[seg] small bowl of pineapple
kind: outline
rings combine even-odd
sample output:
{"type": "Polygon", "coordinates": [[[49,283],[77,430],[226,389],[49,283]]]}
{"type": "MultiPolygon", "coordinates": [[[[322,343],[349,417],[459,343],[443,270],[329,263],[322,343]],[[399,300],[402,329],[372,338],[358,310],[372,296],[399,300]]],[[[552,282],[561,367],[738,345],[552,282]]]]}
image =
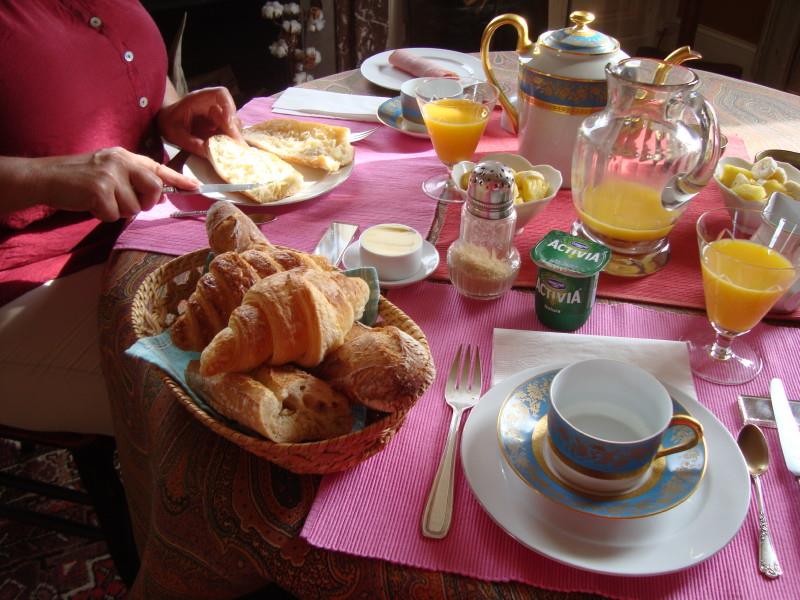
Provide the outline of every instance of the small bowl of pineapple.
{"type": "MultiPolygon", "coordinates": [[[[720,160],[715,170],[714,178],[720,189],[726,206],[730,208],[759,208],[763,210],[773,192],[780,192],[800,201],[800,170],[789,164],[766,157],[753,163],[737,157],[726,157],[720,160]]],[[[745,221],[743,230],[754,231],[760,224],[760,220],[756,214],[751,223],[745,221]]]]}
{"type": "MultiPolygon", "coordinates": [[[[561,187],[563,181],[562,174],[556,169],[549,165],[533,165],[526,159],[520,155],[511,153],[493,153],[481,157],[480,161],[497,161],[514,170],[515,186],[515,207],[517,215],[517,233],[521,232],[530,221],[549,204],[561,187]]],[[[477,163],[470,161],[461,161],[455,165],[452,171],[453,181],[465,197],[470,175],[477,163]]]]}

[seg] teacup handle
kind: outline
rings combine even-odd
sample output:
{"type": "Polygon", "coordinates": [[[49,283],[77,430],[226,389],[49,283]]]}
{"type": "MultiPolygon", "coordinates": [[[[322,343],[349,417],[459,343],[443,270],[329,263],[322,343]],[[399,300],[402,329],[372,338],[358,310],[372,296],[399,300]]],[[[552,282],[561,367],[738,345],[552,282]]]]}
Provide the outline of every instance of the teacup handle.
{"type": "Polygon", "coordinates": [[[703,438],[703,427],[697,420],[690,416],[689,415],[674,415],[671,420],[668,427],[683,425],[689,427],[694,433],[693,437],[685,442],[665,448],[661,445],[654,458],[658,458],[690,449],[697,445],[703,438]]]}
{"type": "Polygon", "coordinates": [[[518,54],[528,53],[532,45],[529,38],[527,21],[519,15],[507,13],[493,18],[483,31],[480,47],[481,60],[486,75],[490,82],[498,88],[500,101],[509,116],[514,130],[518,131],[518,115],[516,107],[513,105],[497,80],[492,70],[489,56],[491,39],[496,30],[503,25],[512,25],[517,33],[517,45],[516,50],[518,54]]]}

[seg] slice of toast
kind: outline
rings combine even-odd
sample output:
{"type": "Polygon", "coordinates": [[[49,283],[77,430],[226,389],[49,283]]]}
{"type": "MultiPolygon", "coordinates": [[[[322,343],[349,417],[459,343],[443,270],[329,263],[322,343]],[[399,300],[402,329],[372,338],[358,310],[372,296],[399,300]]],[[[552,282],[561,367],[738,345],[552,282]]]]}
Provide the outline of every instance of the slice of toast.
{"type": "Polygon", "coordinates": [[[219,176],[228,183],[264,183],[265,185],[241,192],[259,203],[268,203],[280,200],[298,192],[303,185],[303,176],[292,166],[277,156],[269,152],[239,143],[229,136],[216,134],[208,139],[207,144],[209,161],[219,176]]]}
{"type": "Polygon", "coordinates": [[[251,145],[273,153],[290,163],[307,166],[333,172],[352,162],[354,157],[354,149],[349,140],[350,132],[349,128],[288,119],[272,119],[254,125],[242,131],[244,138],[251,145]]]}

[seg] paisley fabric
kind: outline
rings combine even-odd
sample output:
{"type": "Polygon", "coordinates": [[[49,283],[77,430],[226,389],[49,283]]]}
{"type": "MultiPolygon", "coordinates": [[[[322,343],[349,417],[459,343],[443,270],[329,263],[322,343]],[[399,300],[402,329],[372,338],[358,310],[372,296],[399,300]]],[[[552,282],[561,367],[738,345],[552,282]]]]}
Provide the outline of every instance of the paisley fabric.
{"type": "MultiPolygon", "coordinates": [[[[131,300],[144,277],[171,257],[137,252],[123,252],[112,255],[100,308],[103,366],[109,387],[121,467],[142,564],[130,598],[190,598],[198,600],[236,597],[259,590],[272,582],[300,598],[431,598],[565,598],[564,594],[531,588],[520,584],[483,582],[449,574],[437,573],[314,548],[297,537],[316,493],[319,477],[295,475],[241,450],[196,422],[173,398],[154,368],[126,357],[123,352],[135,339],[130,319],[131,300]]],[[[570,598],[590,598],[586,594],[570,598]]]]}

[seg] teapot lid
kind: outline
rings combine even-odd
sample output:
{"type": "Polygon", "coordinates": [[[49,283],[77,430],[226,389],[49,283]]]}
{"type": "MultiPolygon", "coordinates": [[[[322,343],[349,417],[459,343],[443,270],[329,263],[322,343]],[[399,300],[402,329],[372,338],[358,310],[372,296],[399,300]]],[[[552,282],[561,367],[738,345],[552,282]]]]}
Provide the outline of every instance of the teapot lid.
{"type": "Polygon", "coordinates": [[[575,11],[570,14],[570,20],[575,25],[565,28],[546,32],[538,39],[541,44],[555,50],[588,55],[598,55],[612,53],[619,49],[619,42],[614,38],[590,28],[587,25],[596,19],[593,13],[585,11],[575,11]]]}

